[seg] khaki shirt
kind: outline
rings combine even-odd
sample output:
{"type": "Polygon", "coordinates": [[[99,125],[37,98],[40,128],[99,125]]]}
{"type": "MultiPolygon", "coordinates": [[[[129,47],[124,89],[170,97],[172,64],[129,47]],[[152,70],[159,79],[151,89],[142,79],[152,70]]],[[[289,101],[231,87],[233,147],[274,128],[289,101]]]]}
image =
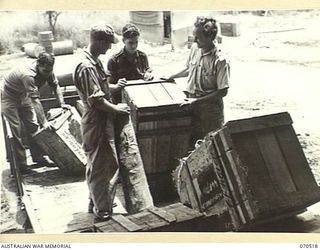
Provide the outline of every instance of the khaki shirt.
{"type": "Polygon", "coordinates": [[[195,94],[199,96],[203,96],[215,91],[229,87],[230,71],[230,67],[229,62],[225,59],[220,50],[216,47],[204,54],[202,54],[201,49],[197,47],[197,44],[194,44],[191,49],[187,63],[187,67],[189,70],[187,86],[186,91],[192,94],[195,94]]]}
{"type": "Polygon", "coordinates": [[[6,94],[6,96],[10,96],[10,97],[15,99],[19,99],[27,97],[34,98],[40,98],[39,88],[43,86],[46,83],[48,83],[50,87],[54,89],[58,86],[58,80],[52,72],[48,79],[43,79],[38,73],[36,65],[36,61],[29,66],[24,68],[18,68],[9,73],[4,79],[4,85],[2,86],[3,90],[6,94]]]}
{"type": "Polygon", "coordinates": [[[128,57],[129,57],[128,53],[124,48],[119,52],[111,57],[108,63],[107,69],[107,73],[113,77],[116,83],[120,78],[124,78],[127,80],[134,80],[143,79],[144,73],[148,71],[148,72],[152,71],[149,66],[147,55],[143,51],[137,50],[133,57],[133,61],[129,61],[128,57]]]}
{"type": "Polygon", "coordinates": [[[74,81],[80,97],[84,104],[85,108],[91,108],[95,102],[100,102],[104,97],[108,100],[111,99],[109,87],[106,80],[108,75],[105,71],[101,62],[99,59],[95,59],[90,53],[89,51],[84,51],[84,56],[83,60],[76,68],[74,75],[74,81]]]}

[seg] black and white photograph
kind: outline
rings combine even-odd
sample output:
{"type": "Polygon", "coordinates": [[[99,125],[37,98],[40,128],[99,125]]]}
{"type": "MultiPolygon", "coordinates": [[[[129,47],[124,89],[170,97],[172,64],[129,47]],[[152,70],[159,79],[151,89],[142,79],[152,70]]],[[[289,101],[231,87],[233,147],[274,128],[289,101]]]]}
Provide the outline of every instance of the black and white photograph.
{"type": "Polygon", "coordinates": [[[180,10],[98,10],[0,10],[0,72],[1,94],[0,150],[1,166],[1,234],[92,234],[168,232],[218,233],[320,233],[320,130],[319,126],[320,88],[320,9],[180,10]]]}

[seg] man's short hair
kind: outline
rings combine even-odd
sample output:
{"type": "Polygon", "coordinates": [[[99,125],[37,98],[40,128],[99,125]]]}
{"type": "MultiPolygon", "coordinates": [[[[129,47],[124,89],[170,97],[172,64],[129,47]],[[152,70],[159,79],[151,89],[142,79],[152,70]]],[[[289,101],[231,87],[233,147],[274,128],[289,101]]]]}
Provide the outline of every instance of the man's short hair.
{"type": "Polygon", "coordinates": [[[46,52],[41,52],[38,57],[37,60],[37,65],[42,66],[48,65],[49,66],[53,66],[55,62],[55,60],[54,55],[46,52]]]}
{"type": "Polygon", "coordinates": [[[129,23],[124,26],[122,30],[122,34],[123,38],[130,38],[138,36],[140,36],[140,32],[137,26],[133,24],[129,23]]]}
{"type": "Polygon", "coordinates": [[[204,32],[204,34],[208,37],[212,37],[212,39],[215,39],[218,31],[218,27],[215,19],[208,17],[198,16],[195,23],[194,22],[194,26],[198,28],[202,28],[204,32]]]}
{"type": "Polygon", "coordinates": [[[103,40],[108,41],[111,43],[117,43],[118,41],[113,29],[110,25],[106,24],[96,24],[91,27],[90,34],[90,40],[92,41],[96,41],[103,40]]]}

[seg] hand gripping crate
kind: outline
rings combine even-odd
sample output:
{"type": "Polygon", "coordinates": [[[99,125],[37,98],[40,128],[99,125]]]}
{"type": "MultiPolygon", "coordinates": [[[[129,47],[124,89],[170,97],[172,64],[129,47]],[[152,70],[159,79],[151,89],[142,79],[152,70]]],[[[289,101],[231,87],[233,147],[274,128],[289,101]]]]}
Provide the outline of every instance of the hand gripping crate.
{"type": "Polygon", "coordinates": [[[228,211],[233,226],[237,230],[285,216],[297,213],[320,200],[320,191],[292,126],[292,121],[288,112],[275,114],[227,122],[221,130],[209,133],[202,144],[191,153],[183,162],[184,167],[180,169],[180,197],[185,203],[189,202],[191,206],[203,212],[218,213],[228,211]]]}
{"type": "Polygon", "coordinates": [[[80,129],[81,118],[74,107],[71,107],[71,110],[51,109],[51,113],[55,113],[54,117],[52,121],[50,121],[52,125],[56,131],[42,130],[34,136],[34,138],[44,151],[57,165],[66,175],[82,174],[85,172],[86,158],[85,154],[82,148],[82,139],[80,129]]]}

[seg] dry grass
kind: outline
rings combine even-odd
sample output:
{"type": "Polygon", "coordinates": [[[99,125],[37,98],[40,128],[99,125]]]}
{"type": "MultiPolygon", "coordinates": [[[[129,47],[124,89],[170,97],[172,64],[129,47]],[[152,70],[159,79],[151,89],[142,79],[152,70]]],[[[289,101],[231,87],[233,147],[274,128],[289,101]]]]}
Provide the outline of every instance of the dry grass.
{"type": "MultiPolygon", "coordinates": [[[[37,35],[39,31],[49,30],[49,26],[46,18],[44,15],[45,11],[17,11],[13,12],[9,11],[0,11],[0,26],[1,30],[0,35],[0,54],[11,54],[20,51],[23,44],[30,42],[38,42],[38,37],[37,35]]],[[[100,22],[105,22],[111,24],[118,33],[123,25],[127,23],[129,19],[129,12],[109,11],[110,12],[93,11],[64,11],[58,18],[56,29],[56,41],[71,39],[69,40],[73,40],[75,47],[81,47],[85,46],[88,40],[88,34],[86,31],[93,23],[100,22]]]]}

